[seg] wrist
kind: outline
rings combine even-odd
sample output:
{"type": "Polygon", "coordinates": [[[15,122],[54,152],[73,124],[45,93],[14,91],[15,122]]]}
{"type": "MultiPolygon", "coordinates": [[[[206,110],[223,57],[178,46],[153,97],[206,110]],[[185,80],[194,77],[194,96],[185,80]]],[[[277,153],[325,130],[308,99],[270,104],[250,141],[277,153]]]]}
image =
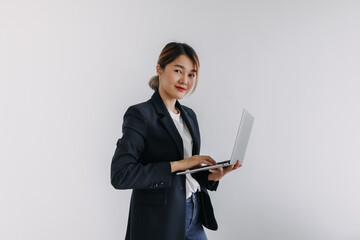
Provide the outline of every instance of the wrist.
{"type": "Polygon", "coordinates": [[[179,171],[178,162],[176,161],[172,161],[171,163],[170,161],[171,169],[171,173],[173,173],[177,171],[179,171]]]}
{"type": "Polygon", "coordinates": [[[213,181],[212,178],[211,174],[209,174],[208,177],[208,181],[213,181]]]}
{"type": "Polygon", "coordinates": [[[216,181],[219,179],[217,179],[212,175],[214,174],[209,174],[208,177],[208,181],[216,181]]]}

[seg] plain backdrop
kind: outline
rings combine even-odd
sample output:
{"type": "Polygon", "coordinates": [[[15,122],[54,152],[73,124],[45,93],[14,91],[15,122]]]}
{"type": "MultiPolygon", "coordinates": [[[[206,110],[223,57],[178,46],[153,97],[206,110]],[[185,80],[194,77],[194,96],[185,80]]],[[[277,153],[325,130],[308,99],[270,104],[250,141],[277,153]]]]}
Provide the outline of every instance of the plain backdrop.
{"type": "Polygon", "coordinates": [[[131,190],[117,191],[110,184],[110,166],[117,139],[121,137],[122,118],[128,106],[148,100],[153,92],[146,83],[155,73],[156,62],[162,48],[170,41],[186,42],[197,51],[201,64],[198,87],[194,94],[179,101],[197,112],[202,140],[201,153],[209,155],[219,161],[230,157],[242,109],[247,108],[256,117],[243,168],[226,176],[221,182],[218,191],[211,193],[219,228],[217,232],[207,231],[209,239],[279,240],[360,240],[360,234],[360,149],[360,83],[360,1],[280,1],[276,0],[248,1],[171,1],[73,0],[35,1],[0,0],[0,9],[0,240],[74,240],[108,240],[123,239],[125,235],[131,190]]]}

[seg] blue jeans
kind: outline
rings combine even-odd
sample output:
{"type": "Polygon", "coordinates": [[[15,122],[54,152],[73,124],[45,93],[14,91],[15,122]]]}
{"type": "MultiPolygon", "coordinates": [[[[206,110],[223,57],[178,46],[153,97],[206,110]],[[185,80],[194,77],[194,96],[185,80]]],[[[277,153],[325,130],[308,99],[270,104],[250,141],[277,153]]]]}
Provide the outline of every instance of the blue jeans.
{"type": "Polygon", "coordinates": [[[185,240],[207,240],[207,238],[202,225],[200,218],[200,204],[198,193],[193,193],[192,196],[186,199],[186,208],[185,229],[185,240]]]}

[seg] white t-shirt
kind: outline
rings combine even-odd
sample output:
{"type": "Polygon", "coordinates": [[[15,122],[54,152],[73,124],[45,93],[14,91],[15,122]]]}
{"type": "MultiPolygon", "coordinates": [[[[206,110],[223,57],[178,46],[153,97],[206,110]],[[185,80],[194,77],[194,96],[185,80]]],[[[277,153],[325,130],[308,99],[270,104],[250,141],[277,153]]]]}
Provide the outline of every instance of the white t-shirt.
{"type": "MultiPolygon", "coordinates": [[[[173,113],[172,111],[168,110],[170,114],[181,137],[182,137],[184,150],[184,158],[188,158],[192,156],[193,142],[191,135],[186,125],[180,115],[180,111],[178,109],[179,113],[177,114],[173,113]]],[[[186,198],[190,197],[191,196],[193,192],[200,191],[200,186],[198,182],[190,175],[192,174],[186,174],[186,198]]]]}

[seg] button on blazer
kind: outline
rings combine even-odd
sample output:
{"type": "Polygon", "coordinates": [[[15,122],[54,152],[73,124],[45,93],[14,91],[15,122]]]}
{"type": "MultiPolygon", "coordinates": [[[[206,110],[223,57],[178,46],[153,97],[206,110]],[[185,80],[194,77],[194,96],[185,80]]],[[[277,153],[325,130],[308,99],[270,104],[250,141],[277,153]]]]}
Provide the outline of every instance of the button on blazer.
{"type": "MultiPolygon", "coordinates": [[[[171,173],[170,161],[182,160],[184,156],[182,139],[158,91],[156,91],[148,101],[129,107],[124,116],[122,129],[123,135],[118,141],[111,165],[111,185],[117,189],[133,189],[131,199],[126,236],[126,240],[183,240],[185,235],[185,213],[186,201],[185,176],[171,173]]],[[[217,190],[218,182],[208,181],[208,171],[191,174],[199,182],[201,189],[200,199],[201,203],[200,217],[203,225],[209,229],[216,230],[218,226],[213,212],[213,208],[207,190],[217,190]]],[[[176,106],[180,111],[193,139],[193,155],[198,155],[200,151],[200,134],[197,119],[193,110],[176,102],[176,106]]]]}

